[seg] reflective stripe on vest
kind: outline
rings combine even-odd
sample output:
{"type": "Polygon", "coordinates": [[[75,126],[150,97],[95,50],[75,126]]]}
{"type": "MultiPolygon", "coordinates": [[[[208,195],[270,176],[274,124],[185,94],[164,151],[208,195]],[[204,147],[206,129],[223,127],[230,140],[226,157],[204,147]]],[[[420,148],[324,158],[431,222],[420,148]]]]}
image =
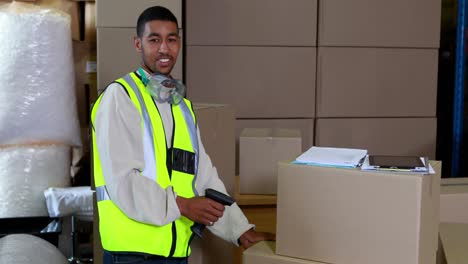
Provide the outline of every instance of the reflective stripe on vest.
{"type": "MultiPolygon", "coordinates": [[[[195,182],[198,165],[198,140],[195,117],[189,101],[184,98],[178,106],[172,105],[172,110],[174,123],[173,148],[177,150],[178,156],[186,157],[194,163],[195,170],[172,170],[170,179],[166,165],[166,159],[171,158],[176,155],[167,156],[167,151],[165,133],[157,107],[139,79],[132,73],[116,81],[124,86],[132,102],[140,113],[141,121],[141,128],[144,145],[144,160],[145,164],[141,174],[146,177],[156,182],[164,189],[172,184],[174,190],[179,196],[189,198],[196,195],[195,182]]],[[[162,226],[157,226],[141,223],[128,218],[111,200],[107,191],[105,180],[103,176],[95,138],[95,132],[93,129],[93,164],[100,220],[99,226],[103,246],[105,250],[114,251],[140,252],[168,257],[172,251],[174,257],[186,257],[190,252],[188,243],[192,234],[190,228],[193,222],[187,218],[181,217],[172,223],[162,226]]],[[[92,119],[93,123],[100,100],[100,95],[92,111],[92,119]]]]}
{"type": "Polygon", "coordinates": [[[133,90],[137,97],[141,107],[141,113],[143,117],[143,123],[144,127],[143,132],[143,139],[144,155],[145,167],[142,173],[144,176],[156,181],[157,177],[154,147],[153,134],[153,129],[148,112],[141,93],[140,93],[139,89],[130,75],[131,74],[127,74],[123,79],[126,81],[133,90]]]}
{"type": "Polygon", "coordinates": [[[197,133],[196,129],[196,125],[192,116],[184,100],[182,100],[180,104],[185,121],[188,125],[191,142],[194,149],[195,155],[195,162],[194,179],[192,183],[192,188],[195,195],[198,196],[198,192],[196,190],[195,185],[196,177],[197,179],[198,166],[199,150],[197,133]]]}
{"type": "Polygon", "coordinates": [[[110,200],[110,198],[108,194],[107,189],[105,185],[101,186],[96,187],[96,198],[97,202],[103,201],[106,200],[110,200]]]}

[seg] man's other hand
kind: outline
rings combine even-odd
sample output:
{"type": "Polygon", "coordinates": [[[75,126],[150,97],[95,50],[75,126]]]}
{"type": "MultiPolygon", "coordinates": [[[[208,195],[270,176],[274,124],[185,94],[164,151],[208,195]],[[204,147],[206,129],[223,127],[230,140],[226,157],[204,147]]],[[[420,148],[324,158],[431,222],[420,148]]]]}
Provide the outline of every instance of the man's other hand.
{"type": "Polygon", "coordinates": [[[201,196],[192,198],[184,198],[179,195],[176,199],[177,204],[182,215],[190,219],[195,222],[203,224],[209,226],[213,225],[224,213],[224,205],[210,199],[201,196]]]}
{"type": "Polygon", "coordinates": [[[245,249],[246,249],[258,242],[266,240],[273,241],[276,239],[275,235],[271,233],[263,232],[257,232],[252,229],[250,229],[241,235],[239,239],[240,245],[245,249]]]}

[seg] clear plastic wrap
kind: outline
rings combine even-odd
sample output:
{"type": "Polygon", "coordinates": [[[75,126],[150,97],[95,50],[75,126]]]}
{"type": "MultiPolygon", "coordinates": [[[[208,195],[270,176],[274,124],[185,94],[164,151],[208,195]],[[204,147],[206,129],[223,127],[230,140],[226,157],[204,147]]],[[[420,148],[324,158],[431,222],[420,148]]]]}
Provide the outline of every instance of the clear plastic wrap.
{"type": "Polygon", "coordinates": [[[0,6],[0,130],[0,145],[27,144],[46,141],[51,142],[58,142],[75,146],[81,145],[79,125],[77,115],[71,35],[70,30],[70,19],[68,14],[52,9],[46,9],[30,4],[14,2],[0,6]]]}
{"type": "Polygon", "coordinates": [[[0,239],[0,263],[17,264],[68,264],[68,262],[64,255],[53,245],[41,238],[26,234],[15,234],[6,236],[0,239]]]}
{"type": "Polygon", "coordinates": [[[93,192],[89,186],[84,186],[82,187],[56,188],[49,188],[44,191],[48,212],[50,217],[62,217],[66,216],[73,215],[87,219],[93,219],[93,192]]]}
{"type": "Polygon", "coordinates": [[[70,174],[71,154],[70,147],[65,145],[32,145],[30,146],[16,146],[5,148],[0,148],[0,218],[26,217],[41,216],[49,216],[43,191],[50,187],[69,187],[71,179],[70,174]]]}

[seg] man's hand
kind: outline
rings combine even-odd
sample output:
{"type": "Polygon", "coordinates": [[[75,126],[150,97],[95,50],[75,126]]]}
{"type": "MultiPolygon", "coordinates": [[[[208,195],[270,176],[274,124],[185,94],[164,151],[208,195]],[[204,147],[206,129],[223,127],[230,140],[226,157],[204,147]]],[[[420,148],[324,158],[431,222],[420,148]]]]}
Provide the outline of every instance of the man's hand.
{"type": "Polygon", "coordinates": [[[218,220],[223,215],[224,209],[224,205],[210,199],[201,196],[192,198],[184,198],[179,195],[176,199],[177,204],[182,215],[190,219],[195,222],[210,226],[218,220]]]}
{"type": "Polygon", "coordinates": [[[274,234],[270,233],[262,232],[257,232],[252,229],[250,229],[241,235],[239,239],[240,245],[245,249],[246,249],[258,242],[266,240],[273,241],[276,239],[274,234]]]}

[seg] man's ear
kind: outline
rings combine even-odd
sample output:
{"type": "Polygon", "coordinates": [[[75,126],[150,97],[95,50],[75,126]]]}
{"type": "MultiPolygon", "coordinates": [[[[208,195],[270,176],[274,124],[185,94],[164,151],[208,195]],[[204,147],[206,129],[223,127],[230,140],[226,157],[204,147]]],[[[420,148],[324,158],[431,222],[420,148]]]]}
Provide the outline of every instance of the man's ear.
{"type": "Polygon", "coordinates": [[[134,46],[137,52],[141,53],[142,52],[141,43],[142,45],[141,40],[142,42],[141,38],[140,38],[137,36],[136,36],[134,38],[134,46]]]}

